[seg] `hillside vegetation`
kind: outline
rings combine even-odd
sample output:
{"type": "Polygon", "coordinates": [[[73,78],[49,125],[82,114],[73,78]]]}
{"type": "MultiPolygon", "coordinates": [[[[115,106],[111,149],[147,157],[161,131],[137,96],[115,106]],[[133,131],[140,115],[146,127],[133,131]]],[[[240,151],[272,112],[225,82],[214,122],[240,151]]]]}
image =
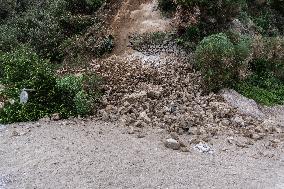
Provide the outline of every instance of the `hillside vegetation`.
{"type": "Polygon", "coordinates": [[[96,11],[103,5],[104,0],[42,0],[38,1],[30,0],[19,1],[15,0],[2,0],[0,4],[0,85],[1,83],[0,99],[5,102],[4,108],[0,109],[0,122],[5,123],[36,120],[42,117],[58,112],[61,118],[65,118],[72,116],[80,115],[84,116],[92,113],[92,108],[100,95],[99,84],[99,78],[94,74],[89,72],[79,76],[68,75],[63,77],[56,76],[54,68],[58,65],[65,63],[70,64],[75,62],[82,65],[84,59],[89,56],[100,56],[106,52],[110,51],[112,47],[112,37],[106,34],[102,27],[102,23],[95,15],[96,11]],[[27,104],[20,103],[19,94],[24,89],[28,89],[29,99],[27,104]]]}
{"type": "Polygon", "coordinates": [[[283,104],[284,100],[284,35],[284,0],[256,0],[252,1],[240,0],[159,0],[160,9],[168,15],[176,16],[177,39],[180,44],[188,49],[194,50],[196,58],[196,68],[201,71],[204,77],[204,86],[207,91],[212,91],[216,92],[225,87],[230,87],[235,89],[246,96],[266,105],[283,104]]]}
{"type": "MultiPolygon", "coordinates": [[[[38,120],[43,117],[58,114],[60,118],[67,118],[71,116],[85,116],[93,114],[103,92],[101,77],[89,69],[90,61],[112,51],[114,44],[114,39],[106,25],[100,18],[101,11],[106,5],[111,3],[107,0],[26,0],[22,1],[12,0],[0,0],[0,123],[7,123],[38,120]],[[57,68],[82,66],[84,71],[76,75],[58,74],[57,68]],[[27,104],[18,98],[21,92],[29,95],[27,104]]],[[[170,35],[160,32],[149,34],[149,39],[163,44],[164,37],[169,37],[168,41],[172,40],[185,50],[194,68],[202,74],[202,85],[204,93],[216,92],[224,88],[233,88],[242,94],[264,105],[284,104],[284,0],[158,0],[158,7],[164,16],[172,20],[174,28],[170,35]]],[[[138,36],[136,43],[131,44],[137,49],[144,45],[148,47],[147,41],[140,40],[138,36]]],[[[123,41],[127,44],[128,38],[115,41],[123,41]]],[[[115,17],[109,12],[111,18],[115,17]]],[[[121,2],[116,2],[119,7],[121,2]]],[[[119,36],[129,37],[123,34],[119,36]]]]}

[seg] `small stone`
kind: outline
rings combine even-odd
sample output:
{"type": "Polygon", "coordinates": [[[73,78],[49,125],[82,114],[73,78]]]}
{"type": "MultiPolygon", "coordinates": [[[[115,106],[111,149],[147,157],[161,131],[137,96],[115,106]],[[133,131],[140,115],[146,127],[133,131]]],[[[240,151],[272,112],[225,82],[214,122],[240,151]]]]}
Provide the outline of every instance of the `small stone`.
{"type": "Polygon", "coordinates": [[[13,131],[11,135],[12,137],[19,136],[20,136],[20,133],[16,132],[18,131],[13,131]]]}
{"type": "Polygon", "coordinates": [[[180,150],[182,152],[189,152],[189,149],[185,146],[186,147],[181,147],[180,150]]]}
{"type": "Polygon", "coordinates": [[[246,148],[248,148],[248,146],[245,142],[237,141],[235,143],[237,147],[246,148]]]}
{"type": "Polygon", "coordinates": [[[130,127],[128,131],[128,134],[134,134],[135,132],[133,127],[130,127]]]}
{"type": "Polygon", "coordinates": [[[245,125],[245,123],[242,117],[238,116],[236,116],[231,119],[231,120],[233,124],[233,125],[238,126],[244,127],[245,125]]]}
{"type": "Polygon", "coordinates": [[[158,99],[161,95],[161,91],[157,90],[152,90],[147,92],[147,97],[151,99],[158,99]]]}
{"type": "Polygon", "coordinates": [[[179,150],[180,148],[180,143],[176,140],[172,138],[168,138],[170,139],[166,139],[166,141],[164,143],[165,147],[175,150],[179,150]]]}
{"type": "Polygon", "coordinates": [[[201,140],[197,138],[192,138],[194,139],[191,139],[189,143],[192,144],[197,144],[201,142],[201,140]]]}
{"type": "Polygon", "coordinates": [[[272,143],[278,143],[282,142],[278,139],[274,139],[270,140],[272,143]]]}
{"type": "Polygon", "coordinates": [[[178,141],[179,139],[179,137],[177,133],[175,132],[171,132],[170,134],[171,138],[172,138],[178,141]]]}
{"type": "Polygon", "coordinates": [[[129,94],[131,95],[126,95],[123,100],[125,100],[129,102],[130,103],[134,103],[136,101],[141,100],[145,97],[146,97],[147,94],[146,91],[140,91],[142,92],[135,93],[129,94]]]}
{"type": "Polygon", "coordinates": [[[264,131],[264,129],[262,127],[258,126],[255,128],[255,131],[258,133],[263,133],[264,131]]]}
{"type": "Polygon", "coordinates": [[[187,147],[184,142],[180,141],[179,142],[181,147],[187,147]]]}
{"type": "Polygon", "coordinates": [[[110,118],[108,113],[104,110],[100,110],[101,117],[103,121],[108,121],[110,118]]]}
{"type": "Polygon", "coordinates": [[[193,135],[197,135],[198,131],[198,128],[196,127],[190,127],[188,131],[189,134],[193,135]]]}
{"type": "Polygon", "coordinates": [[[258,134],[254,133],[252,133],[251,135],[250,133],[250,138],[255,139],[253,140],[258,140],[262,138],[262,136],[258,134]]]}
{"type": "Polygon", "coordinates": [[[116,110],[116,108],[112,105],[107,105],[105,109],[106,112],[110,113],[116,110]]]}
{"type": "Polygon", "coordinates": [[[140,127],[141,129],[142,125],[142,121],[140,120],[139,120],[135,122],[133,126],[136,127],[140,127]]]}
{"type": "Polygon", "coordinates": [[[140,119],[148,123],[152,122],[151,121],[151,120],[148,116],[146,112],[144,111],[145,112],[141,112],[139,116],[139,120],[140,119]]]}
{"type": "Polygon", "coordinates": [[[141,133],[140,132],[137,136],[137,138],[144,138],[145,136],[145,134],[141,133]]]}
{"type": "Polygon", "coordinates": [[[202,153],[206,153],[213,154],[214,152],[214,151],[208,144],[204,143],[200,143],[202,142],[199,143],[193,147],[195,148],[193,149],[197,150],[202,153]]]}
{"type": "Polygon", "coordinates": [[[271,143],[271,145],[273,148],[277,148],[278,147],[278,143],[271,143]]]}
{"type": "Polygon", "coordinates": [[[53,115],[52,113],[51,120],[56,121],[60,120],[60,116],[59,113],[54,113],[53,115]]]}
{"type": "Polygon", "coordinates": [[[272,127],[272,132],[278,133],[278,134],[282,133],[282,128],[275,126],[272,127]]]}

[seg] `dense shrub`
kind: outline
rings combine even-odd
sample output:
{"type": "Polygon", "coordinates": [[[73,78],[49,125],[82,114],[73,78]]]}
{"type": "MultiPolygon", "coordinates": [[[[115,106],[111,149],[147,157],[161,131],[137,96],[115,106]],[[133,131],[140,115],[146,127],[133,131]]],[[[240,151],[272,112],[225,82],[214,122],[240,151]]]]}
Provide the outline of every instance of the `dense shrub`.
{"type": "MultiPolygon", "coordinates": [[[[85,32],[87,28],[93,25],[96,25],[98,21],[94,19],[91,15],[103,2],[103,0],[83,0],[77,1],[55,0],[43,0],[39,1],[33,0],[28,1],[2,0],[7,4],[1,5],[10,10],[10,17],[6,16],[1,25],[0,21],[0,50],[7,52],[21,44],[27,44],[33,48],[41,57],[49,59],[53,62],[58,62],[62,61],[64,54],[61,48],[63,42],[76,34],[79,35],[85,32]],[[13,4],[12,8],[8,7],[9,4],[13,4]]],[[[96,36],[92,37],[96,39],[96,36]]]]}
{"type": "Polygon", "coordinates": [[[80,115],[84,116],[92,112],[92,109],[96,100],[99,96],[98,80],[91,77],[79,76],[81,77],[70,76],[62,78],[57,78],[50,67],[48,62],[39,58],[39,57],[28,48],[24,47],[10,53],[4,53],[0,54],[0,67],[1,71],[0,80],[1,85],[4,85],[4,89],[0,95],[6,99],[4,108],[0,110],[0,122],[3,123],[19,122],[24,121],[33,121],[45,116],[55,113],[59,113],[62,118],[66,118],[70,116],[75,116],[80,115]],[[20,104],[19,95],[24,88],[34,90],[29,92],[29,101],[25,104],[20,104]]]}
{"type": "Polygon", "coordinates": [[[204,20],[205,21],[209,18],[211,17],[215,19],[217,23],[221,24],[225,23],[229,20],[237,15],[240,11],[242,7],[246,5],[246,1],[244,0],[193,0],[177,0],[178,4],[180,4],[184,6],[191,7],[198,6],[201,10],[201,16],[204,20]]]}
{"type": "Polygon", "coordinates": [[[252,48],[253,54],[253,58],[256,59],[261,59],[273,62],[282,62],[280,63],[284,64],[284,37],[268,37],[256,36],[253,40],[252,48]]]}
{"type": "Polygon", "coordinates": [[[69,10],[73,13],[79,13],[90,14],[97,10],[102,4],[105,1],[103,0],[70,0],[68,1],[67,2],[67,6],[69,10]]]}
{"type": "Polygon", "coordinates": [[[221,33],[219,34],[215,34],[205,38],[201,41],[196,50],[196,55],[197,65],[203,74],[205,83],[207,90],[212,91],[210,90],[216,91],[224,87],[232,85],[233,82],[236,81],[237,75],[237,71],[235,61],[235,51],[233,43],[229,39],[225,34],[221,33]]]}
{"type": "Polygon", "coordinates": [[[267,105],[280,104],[284,104],[284,80],[277,74],[276,70],[282,70],[283,73],[284,68],[283,64],[281,64],[267,60],[259,59],[257,60],[253,60],[250,64],[250,69],[252,73],[248,78],[241,82],[236,85],[236,89],[241,93],[246,96],[253,99],[262,104],[267,105]]]}
{"type": "Polygon", "coordinates": [[[79,37],[77,36],[72,37],[74,38],[70,38],[63,42],[60,47],[61,51],[64,53],[65,59],[64,63],[65,62],[67,61],[69,65],[73,64],[78,65],[78,61],[81,62],[87,61],[88,57],[101,57],[103,54],[111,52],[114,46],[114,39],[112,35],[104,35],[106,34],[97,30],[96,31],[92,31],[89,35],[79,37]],[[81,56],[83,51],[84,53],[84,57],[81,56]]]}
{"type": "Polygon", "coordinates": [[[159,0],[158,2],[158,6],[161,11],[167,14],[172,13],[174,10],[175,12],[176,6],[176,4],[172,1],[174,0],[159,0]]]}
{"type": "Polygon", "coordinates": [[[277,10],[283,15],[284,15],[284,0],[271,0],[270,2],[272,7],[277,10]]]}

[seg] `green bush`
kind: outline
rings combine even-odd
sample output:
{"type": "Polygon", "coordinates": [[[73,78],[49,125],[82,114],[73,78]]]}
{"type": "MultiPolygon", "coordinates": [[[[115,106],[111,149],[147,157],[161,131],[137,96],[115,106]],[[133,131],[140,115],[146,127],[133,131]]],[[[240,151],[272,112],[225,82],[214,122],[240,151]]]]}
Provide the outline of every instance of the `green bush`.
{"type": "MultiPolygon", "coordinates": [[[[2,0],[7,3],[2,6],[10,12],[9,16],[3,16],[3,22],[0,21],[0,50],[7,52],[21,44],[27,44],[33,48],[37,53],[39,55],[44,58],[49,59],[53,62],[61,62],[63,59],[64,53],[61,48],[62,44],[69,38],[74,36],[75,34],[80,35],[86,31],[86,29],[93,25],[97,25],[97,20],[91,15],[103,2],[103,0],[82,0],[78,1],[56,0],[43,0],[39,1],[33,0],[26,1],[6,0],[2,0]],[[7,6],[11,4],[12,6],[7,6]]],[[[96,39],[96,35],[91,37],[96,39]]],[[[0,9],[1,11],[1,4],[0,9]]]]}
{"type": "Polygon", "coordinates": [[[229,20],[237,15],[241,11],[242,7],[246,6],[246,0],[177,0],[177,3],[182,5],[188,7],[198,6],[201,10],[201,16],[205,18],[206,17],[211,17],[215,18],[217,23],[225,23],[229,20]]]}
{"type": "Polygon", "coordinates": [[[159,0],[158,2],[158,6],[161,11],[167,14],[168,13],[173,13],[171,12],[175,11],[176,7],[176,4],[172,1],[174,0],[159,0]]]}
{"type": "Polygon", "coordinates": [[[92,109],[92,103],[93,103],[92,101],[87,94],[83,91],[80,91],[75,95],[74,100],[75,105],[77,114],[82,115],[88,115],[92,109]]]}
{"type": "Polygon", "coordinates": [[[60,47],[62,52],[63,52],[65,57],[68,62],[69,65],[73,64],[77,64],[78,60],[82,63],[82,62],[86,61],[87,57],[91,57],[95,56],[96,57],[100,57],[104,54],[109,53],[111,52],[114,46],[114,39],[112,35],[105,35],[105,34],[101,32],[95,33],[97,32],[92,32],[92,34],[85,36],[87,37],[81,38],[77,36],[73,38],[68,39],[62,43],[61,47],[60,47]],[[84,55],[82,58],[82,53],[84,53],[84,55]]]}
{"type": "Polygon", "coordinates": [[[69,0],[68,2],[67,0],[67,4],[68,10],[69,10],[73,13],[80,13],[89,14],[93,13],[103,4],[104,0],[69,0]]]}
{"type": "Polygon", "coordinates": [[[230,86],[236,81],[237,77],[237,68],[235,60],[235,51],[233,43],[229,39],[225,34],[221,33],[219,34],[215,34],[205,38],[201,41],[197,47],[196,52],[197,67],[198,67],[204,76],[204,80],[207,90],[212,91],[216,91],[224,87],[230,86]]]}
{"type": "Polygon", "coordinates": [[[238,83],[235,87],[239,92],[248,97],[253,99],[262,104],[266,105],[283,104],[284,102],[284,42],[283,38],[279,37],[257,37],[251,41],[251,53],[248,64],[248,70],[250,73],[245,79],[238,83]]]}
{"type": "Polygon", "coordinates": [[[270,3],[273,8],[277,10],[283,15],[284,15],[284,0],[271,0],[270,3]]]}
{"type": "Polygon", "coordinates": [[[283,64],[279,64],[276,62],[272,62],[269,60],[257,59],[259,60],[253,60],[250,64],[250,69],[252,73],[247,79],[241,82],[236,85],[236,89],[245,96],[253,99],[260,103],[265,105],[282,104],[284,103],[284,80],[274,71],[280,70],[284,70],[283,64]]]}
{"type": "Polygon", "coordinates": [[[0,96],[3,96],[6,101],[3,109],[0,110],[0,123],[7,123],[27,121],[33,121],[45,116],[55,113],[59,113],[61,118],[66,118],[79,115],[84,116],[92,113],[92,110],[96,101],[100,97],[98,79],[92,76],[68,76],[61,78],[57,78],[54,73],[49,67],[49,63],[46,61],[41,59],[34,53],[30,49],[22,46],[21,48],[10,53],[4,53],[0,54],[0,68],[1,72],[0,79],[0,84],[4,86],[4,90],[1,92],[0,96]],[[19,95],[24,88],[34,90],[29,92],[29,101],[25,104],[20,104],[19,95]]]}

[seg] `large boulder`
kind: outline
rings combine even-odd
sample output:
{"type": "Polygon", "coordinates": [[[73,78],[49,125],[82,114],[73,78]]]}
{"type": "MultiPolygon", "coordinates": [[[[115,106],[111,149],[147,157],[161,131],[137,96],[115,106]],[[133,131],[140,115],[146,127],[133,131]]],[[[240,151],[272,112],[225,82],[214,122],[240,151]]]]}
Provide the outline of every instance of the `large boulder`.
{"type": "Polygon", "coordinates": [[[240,113],[251,116],[255,118],[262,119],[264,119],[266,116],[261,110],[258,104],[253,100],[245,97],[234,90],[232,89],[224,89],[220,91],[220,95],[223,97],[226,102],[238,110],[240,113]]]}

